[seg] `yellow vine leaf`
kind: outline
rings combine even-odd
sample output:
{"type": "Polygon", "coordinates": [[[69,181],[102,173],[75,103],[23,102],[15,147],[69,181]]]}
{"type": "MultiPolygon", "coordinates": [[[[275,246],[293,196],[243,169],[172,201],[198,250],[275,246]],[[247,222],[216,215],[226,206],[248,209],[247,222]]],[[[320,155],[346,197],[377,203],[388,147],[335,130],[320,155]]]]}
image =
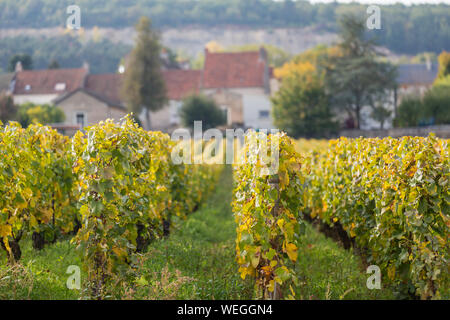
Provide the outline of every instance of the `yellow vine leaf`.
{"type": "Polygon", "coordinates": [[[0,237],[5,238],[10,235],[11,235],[12,230],[11,225],[0,225],[0,237]]]}
{"type": "Polygon", "coordinates": [[[291,260],[294,262],[297,261],[298,253],[298,249],[296,245],[292,243],[288,243],[286,246],[286,252],[291,260]]]}

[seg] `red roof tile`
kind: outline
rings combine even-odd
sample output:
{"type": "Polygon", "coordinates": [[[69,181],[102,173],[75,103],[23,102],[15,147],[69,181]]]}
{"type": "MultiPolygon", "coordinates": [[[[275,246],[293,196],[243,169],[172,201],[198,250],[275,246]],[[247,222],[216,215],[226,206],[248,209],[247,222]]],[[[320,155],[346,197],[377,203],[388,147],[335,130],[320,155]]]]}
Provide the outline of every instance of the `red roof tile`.
{"type": "MultiPolygon", "coordinates": [[[[168,70],[163,70],[162,74],[166,84],[167,91],[167,95],[170,100],[181,100],[193,93],[198,93],[201,87],[201,82],[202,72],[197,70],[188,70],[170,69],[168,70]]],[[[85,89],[101,97],[114,104],[121,104],[122,100],[120,96],[120,89],[123,79],[123,75],[119,74],[96,74],[94,75],[88,75],[86,80],[85,89]]]]}
{"type": "Polygon", "coordinates": [[[198,70],[188,70],[170,69],[162,71],[164,79],[166,84],[167,94],[169,100],[181,100],[185,98],[191,94],[198,93],[201,87],[202,72],[198,70]]]}
{"type": "Polygon", "coordinates": [[[85,85],[85,89],[101,97],[112,104],[117,105],[121,105],[120,90],[122,83],[122,74],[117,74],[111,73],[109,74],[96,74],[88,75],[85,85]]]}
{"type": "Polygon", "coordinates": [[[260,52],[217,53],[212,53],[205,49],[205,60],[203,84],[204,88],[232,88],[255,87],[264,87],[264,81],[265,61],[261,59],[260,52]]]}
{"type": "Polygon", "coordinates": [[[76,69],[62,69],[40,70],[30,70],[17,72],[15,80],[14,94],[61,94],[75,90],[78,88],[82,87],[84,79],[88,71],[87,69],[81,68],[76,69]],[[61,90],[56,90],[56,84],[65,84],[61,90]],[[26,86],[29,86],[29,90],[26,90],[26,86]]]}

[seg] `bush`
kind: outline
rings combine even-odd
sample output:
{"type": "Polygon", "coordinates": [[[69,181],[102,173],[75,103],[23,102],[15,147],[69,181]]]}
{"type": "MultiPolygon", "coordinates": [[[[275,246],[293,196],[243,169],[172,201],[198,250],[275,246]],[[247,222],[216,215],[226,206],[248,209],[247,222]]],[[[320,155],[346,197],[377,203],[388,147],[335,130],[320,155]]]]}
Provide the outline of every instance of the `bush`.
{"type": "Polygon", "coordinates": [[[394,120],[395,127],[411,127],[418,126],[421,119],[421,114],[423,105],[421,99],[417,97],[410,96],[404,99],[398,107],[396,116],[394,120]]]}
{"type": "Polygon", "coordinates": [[[0,121],[4,123],[5,123],[10,120],[13,120],[16,114],[16,108],[13,101],[12,97],[4,94],[0,94],[0,121]]]}
{"type": "Polygon", "coordinates": [[[434,124],[450,124],[450,86],[444,85],[437,85],[427,92],[423,99],[423,115],[425,119],[433,119],[434,124]]]}
{"type": "Polygon", "coordinates": [[[18,111],[18,122],[25,128],[32,124],[36,124],[38,123],[43,125],[47,124],[64,122],[65,118],[65,113],[58,107],[47,104],[40,105],[36,105],[32,103],[25,103],[27,104],[20,105],[18,111]]]}

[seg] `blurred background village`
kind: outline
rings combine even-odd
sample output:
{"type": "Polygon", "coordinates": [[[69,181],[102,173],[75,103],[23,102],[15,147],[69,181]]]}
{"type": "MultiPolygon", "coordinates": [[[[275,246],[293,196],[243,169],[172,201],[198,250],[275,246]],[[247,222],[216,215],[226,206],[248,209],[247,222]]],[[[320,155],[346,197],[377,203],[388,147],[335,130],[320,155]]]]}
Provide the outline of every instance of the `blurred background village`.
{"type": "Polygon", "coordinates": [[[170,133],[178,127],[192,127],[195,120],[203,120],[203,128],[281,129],[293,137],[318,138],[376,136],[427,135],[431,132],[450,139],[450,4],[380,5],[380,28],[368,29],[367,4],[356,3],[255,0],[202,0],[198,1],[158,0],[106,1],[0,0],[0,121],[18,121],[24,126],[37,122],[49,125],[70,136],[80,129],[110,118],[117,121],[132,111],[137,122],[146,129],[170,133]],[[81,26],[77,31],[66,27],[67,7],[73,3],[80,7],[81,26]]]}

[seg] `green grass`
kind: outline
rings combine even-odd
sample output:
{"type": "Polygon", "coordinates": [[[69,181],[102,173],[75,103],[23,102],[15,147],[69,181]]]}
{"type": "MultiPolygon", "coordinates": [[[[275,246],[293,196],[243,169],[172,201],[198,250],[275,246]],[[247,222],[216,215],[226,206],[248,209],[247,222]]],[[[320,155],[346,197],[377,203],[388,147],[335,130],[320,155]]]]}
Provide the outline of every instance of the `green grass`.
{"type": "Polygon", "coordinates": [[[38,252],[33,249],[31,240],[27,238],[21,241],[22,258],[19,264],[12,268],[6,265],[6,256],[3,250],[0,257],[0,299],[43,299],[50,300],[57,299],[61,300],[70,299],[77,299],[79,296],[79,292],[67,289],[66,284],[67,279],[70,275],[65,273],[70,265],[76,265],[81,267],[81,260],[74,250],[74,246],[67,240],[61,241],[49,246],[38,252]]]}
{"type": "MultiPolygon", "coordinates": [[[[253,281],[249,279],[244,280],[240,278],[235,260],[235,225],[231,210],[232,182],[231,168],[227,167],[212,195],[202,206],[185,221],[177,221],[169,238],[156,241],[151,244],[148,252],[137,256],[137,266],[128,273],[127,280],[119,283],[113,291],[112,298],[129,299],[250,299],[255,298],[253,281]]],[[[296,266],[301,285],[296,290],[297,299],[390,299],[395,298],[388,287],[381,290],[369,290],[366,286],[367,275],[358,257],[316,231],[312,226],[308,225],[299,250],[299,260],[296,266]]],[[[25,239],[21,242],[23,257],[20,264],[14,268],[7,266],[5,253],[0,250],[0,299],[79,299],[81,292],[65,288],[68,276],[65,271],[69,265],[81,265],[81,261],[73,245],[67,239],[51,245],[39,252],[32,250],[30,239],[25,239]]],[[[82,272],[82,279],[86,279],[86,274],[82,272]]]]}
{"type": "Polygon", "coordinates": [[[297,267],[297,272],[300,276],[301,284],[297,291],[298,296],[302,299],[391,299],[395,298],[390,287],[386,287],[379,290],[369,290],[366,285],[367,278],[372,274],[367,274],[362,265],[361,259],[350,251],[344,249],[336,243],[322,234],[315,230],[309,223],[306,228],[306,233],[302,238],[297,267]]]}

